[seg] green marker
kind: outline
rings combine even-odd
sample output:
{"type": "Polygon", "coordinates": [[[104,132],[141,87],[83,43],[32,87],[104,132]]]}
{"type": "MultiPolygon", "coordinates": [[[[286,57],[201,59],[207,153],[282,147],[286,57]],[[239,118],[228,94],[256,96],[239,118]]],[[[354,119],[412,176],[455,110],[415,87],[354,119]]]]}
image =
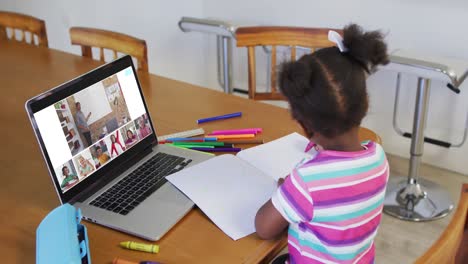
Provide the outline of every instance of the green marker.
{"type": "Polygon", "coordinates": [[[172,144],[177,145],[188,145],[205,146],[224,146],[224,142],[214,142],[216,141],[208,142],[189,142],[177,141],[172,143],[172,144]]]}
{"type": "Polygon", "coordinates": [[[176,145],[173,145],[177,147],[192,148],[197,148],[201,147],[208,148],[215,148],[215,146],[208,146],[210,145],[204,146],[197,145],[187,144],[180,144],[176,145]]]}
{"type": "Polygon", "coordinates": [[[215,156],[216,155],[211,153],[200,151],[194,150],[187,147],[181,146],[170,144],[165,144],[171,147],[174,147],[182,149],[189,151],[196,152],[207,155],[211,156],[215,156]]]}

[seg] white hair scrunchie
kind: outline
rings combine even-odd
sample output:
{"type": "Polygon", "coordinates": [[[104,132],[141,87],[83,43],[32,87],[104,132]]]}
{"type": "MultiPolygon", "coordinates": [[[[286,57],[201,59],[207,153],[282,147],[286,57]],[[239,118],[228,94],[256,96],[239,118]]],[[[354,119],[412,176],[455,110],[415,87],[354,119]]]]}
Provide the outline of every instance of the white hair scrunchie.
{"type": "Polygon", "coordinates": [[[342,36],[337,32],[332,30],[331,29],[328,33],[328,40],[336,44],[341,53],[349,51],[348,50],[348,48],[344,45],[342,36]]]}

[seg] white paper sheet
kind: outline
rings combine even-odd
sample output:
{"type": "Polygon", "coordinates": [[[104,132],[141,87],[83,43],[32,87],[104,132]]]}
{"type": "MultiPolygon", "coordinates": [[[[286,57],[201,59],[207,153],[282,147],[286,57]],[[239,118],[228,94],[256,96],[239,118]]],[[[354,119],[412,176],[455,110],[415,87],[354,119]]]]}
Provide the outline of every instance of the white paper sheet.
{"type": "Polygon", "coordinates": [[[297,165],[304,157],[310,157],[311,155],[304,152],[309,140],[303,136],[297,133],[293,133],[276,140],[251,148],[242,151],[237,154],[238,157],[246,161],[271,177],[276,180],[283,178],[289,174],[296,164],[297,165]]]}
{"type": "Polygon", "coordinates": [[[233,155],[221,155],[191,167],[185,169],[167,177],[167,179],[189,197],[220,229],[233,239],[236,240],[255,232],[254,219],[258,210],[272,195],[276,188],[276,182],[270,177],[244,161],[233,155]]]}

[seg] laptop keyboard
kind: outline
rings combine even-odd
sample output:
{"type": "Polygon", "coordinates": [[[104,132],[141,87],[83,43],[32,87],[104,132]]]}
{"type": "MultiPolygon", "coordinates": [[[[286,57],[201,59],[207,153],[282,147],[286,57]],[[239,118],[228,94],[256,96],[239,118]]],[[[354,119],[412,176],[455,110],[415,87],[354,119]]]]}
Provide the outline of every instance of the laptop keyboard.
{"type": "Polygon", "coordinates": [[[182,169],[189,164],[192,160],[159,152],[128,175],[92,201],[89,204],[109,211],[125,215],[127,214],[163,185],[167,181],[165,177],[182,169]]]}

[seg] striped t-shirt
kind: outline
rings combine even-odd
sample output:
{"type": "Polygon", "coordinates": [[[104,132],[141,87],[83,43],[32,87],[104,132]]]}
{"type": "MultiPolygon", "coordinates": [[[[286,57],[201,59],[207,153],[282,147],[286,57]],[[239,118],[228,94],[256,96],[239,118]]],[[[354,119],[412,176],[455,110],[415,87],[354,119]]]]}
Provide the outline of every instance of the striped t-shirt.
{"type": "Polygon", "coordinates": [[[345,152],[325,150],[320,151],[312,158],[306,159],[296,166],[272,198],[273,205],[289,223],[288,237],[289,263],[373,263],[375,254],[374,241],[380,222],[389,169],[385,154],[381,146],[368,140],[362,144],[364,150],[355,152],[345,152]]]}

